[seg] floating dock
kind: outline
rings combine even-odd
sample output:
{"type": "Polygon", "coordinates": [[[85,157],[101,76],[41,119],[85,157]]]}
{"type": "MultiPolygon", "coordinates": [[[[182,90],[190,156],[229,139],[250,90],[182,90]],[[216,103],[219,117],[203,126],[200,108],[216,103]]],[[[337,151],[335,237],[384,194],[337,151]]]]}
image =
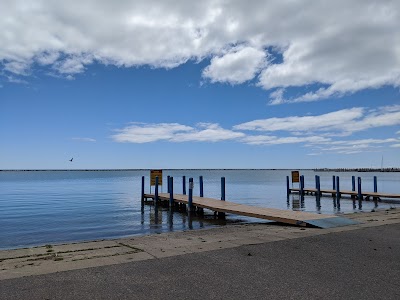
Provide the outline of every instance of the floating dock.
{"type": "Polygon", "coordinates": [[[320,176],[315,175],[315,188],[305,188],[305,183],[304,175],[299,176],[299,171],[292,171],[292,184],[297,181],[299,184],[299,188],[290,188],[290,181],[289,176],[286,177],[287,191],[287,196],[293,192],[297,192],[302,195],[307,194],[313,194],[317,196],[321,196],[324,194],[330,194],[334,197],[339,201],[342,195],[350,195],[354,199],[358,199],[359,201],[372,199],[376,201],[381,201],[381,198],[398,199],[400,198],[400,194],[378,192],[377,185],[377,178],[378,177],[374,176],[374,192],[367,192],[362,190],[361,181],[361,177],[358,177],[356,185],[356,180],[355,176],[352,176],[352,190],[340,190],[340,180],[339,176],[332,176],[332,189],[321,189],[320,184],[320,176]]]}
{"type": "Polygon", "coordinates": [[[151,199],[155,202],[156,197],[160,201],[167,201],[171,204],[171,200],[177,204],[192,205],[192,207],[207,209],[221,213],[227,213],[263,219],[292,225],[303,226],[309,226],[323,228],[329,228],[357,224],[355,221],[333,215],[329,215],[317,214],[300,211],[295,211],[258,207],[210,198],[193,196],[189,196],[184,194],[179,194],[162,193],[158,194],[142,194],[145,203],[147,199],[151,199]]]}
{"type": "MultiPolygon", "coordinates": [[[[366,199],[373,198],[400,198],[400,194],[381,193],[379,192],[362,192],[362,197],[366,199]]],[[[357,191],[340,190],[340,194],[345,195],[349,195],[355,197],[359,196],[357,191]]],[[[336,195],[337,191],[335,188],[335,190],[331,189],[323,189],[319,190],[320,195],[321,194],[329,194],[336,195]]],[[[315,194],[319,191],[318,190],[314,188],[305,188],[304,187],[303,192],[307,194],[315,194]]],[[[302,189],[298,188],[290,188],[290,192],[296,192],[300,193],[302,189]]]]}

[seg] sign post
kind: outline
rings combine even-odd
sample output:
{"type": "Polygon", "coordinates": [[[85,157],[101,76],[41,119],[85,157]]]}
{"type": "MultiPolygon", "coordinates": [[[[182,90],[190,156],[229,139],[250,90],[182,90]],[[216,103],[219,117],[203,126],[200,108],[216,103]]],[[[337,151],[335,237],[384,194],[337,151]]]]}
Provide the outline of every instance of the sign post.
{"type": "Polygon", "coordinates": [[[158,170],[150,170],[150,193],[151,191],[151,186],[155,186],[156,184],[156,177],[158,177],[158,185],[161,185],[162,187],[162,170],[156,169],[158,170]]]}
{"type": "Polygon", "coordinates": [[[292,185],[293,187],[293,183],[299,183],[300,181],[300,176],[299,171],[292,171],[291,173],[292,181],[292,185]]]}

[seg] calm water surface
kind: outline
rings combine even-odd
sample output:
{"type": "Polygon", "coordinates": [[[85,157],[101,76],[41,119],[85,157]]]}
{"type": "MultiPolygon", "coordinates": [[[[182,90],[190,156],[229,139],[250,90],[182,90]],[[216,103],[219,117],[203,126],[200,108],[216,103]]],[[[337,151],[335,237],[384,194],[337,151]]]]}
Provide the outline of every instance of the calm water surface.
{"type": "MultiPolygon", "coordinates": [[[[37,171],[33,172],[13,171],[2,171],[0,175],[0,249],[6,249],[55,243],[113,238],[178,230],[188,230],[239,222],[264,222],[257,219],[228,215],[225,221],[215,219],[212,211],[206,211],[206,218],[188,217],[185,213],[177,212],[170,214],[168,210],[160,209],[156,215],[152,206],[145,206],[144,213],[141,212],[140,198],[141,176],[146,176],[146,192],[149,191],[149,171],[37,171]]],[[[321,209],[316,208],[315,196],[306,196],[302,203],[297,195],[292,195],[286,200],[286,176],[291,174],[289,170],[164,170],[164,184],[168,175],[174,176],[174,192],[182,192],[182,176],[193,177],[195,184],[194,196],[199,194],[198,176],[204,176],[204,193],[206,197],[220,198],[220,177],[226,177],[226,199],[234,202],[258,206],[332,214],[355,211],[352,201],[348,198],[342,199],[340,212],[334,208],[332,198],[328,197],[321,198],[321,209]]],[[[306,187],[314,187],[314,175],[321,175],[321,188],[331,188],[333,175],[341,176],[341,190],[351,190],[351,175],[362,177],[363,190],[373,191],[373,175],[378,176],[378,191],[390,193],[400,193],[400,173],[344,173],[317,172],[305,170],[300,172],[305,176],[306,187]]],[[[376,205],[372,202],[363,202],[363,211],[369,211],[376,205]]],[[[378,208],[387,208],[400,205],[394,203],[386,203],[380,202],[378,208]]],[[[166,192],[166,185],[162,190],[166,192]]]]}

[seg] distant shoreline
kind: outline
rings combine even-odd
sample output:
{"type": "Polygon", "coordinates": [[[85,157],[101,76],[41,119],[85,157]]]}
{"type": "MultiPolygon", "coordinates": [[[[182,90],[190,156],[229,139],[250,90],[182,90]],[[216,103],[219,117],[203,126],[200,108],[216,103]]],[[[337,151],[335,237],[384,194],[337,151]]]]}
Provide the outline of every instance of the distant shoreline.
{"type": "Polygon", "coordinates": [[[313,169],[314,171],[319,172],[400,172],[400,168],[335,168],[331,169],[329,168],[320,168],[318,169],[313,169]]]}
{"type": "MultiPolygon", "coordinates": [[[[163,171],[188,171],[199,170],[208,171],[206,170],[215,171],[219,170],[224,171],[242,171],[249,170],[260,171],[264,170],[269,171],[281,171],[302,170],[320,172],[400,172],[400,168],[321,168],[315,169],[311,168],[303,169],[272,168],[268,169],[244,168],[223,168],[207,169],[195,168],[183,169],[179,168],[175,169],[169,169],[167,168],[163,171]]],[[[152,169],[2,169],[0,172],[72,172],[106,172],[129,171],[149,171],[152,169]]]]}
{"type": "MultiPolygon", "coordinates": [[[[0,170],[0,172],[29,172],[52,171],[64,171],[62,172],[71,171],[81,171],[85,172],[100,171],[98,172],[105,171],[149,171],[154,169],[2,169],[4,170],[0,170]]],[[[217,168],[213,169],[209,168],[204,169],[200,168],[182,168],[172,169],[166,168],[161,170],[166,171],[174,171],[185,170],[189,171],[194,170],[209,170],[213,171],[218,170],[272,170],[270,171],[277,170],[314,170],[312,169],[267,169],[245,168],[217,168]]]]}

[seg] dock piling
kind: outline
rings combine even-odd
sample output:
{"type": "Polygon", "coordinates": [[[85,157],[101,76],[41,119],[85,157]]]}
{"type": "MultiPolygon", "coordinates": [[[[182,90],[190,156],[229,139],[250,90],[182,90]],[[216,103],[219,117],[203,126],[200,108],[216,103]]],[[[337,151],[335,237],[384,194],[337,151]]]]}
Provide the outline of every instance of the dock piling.
{"type": "MultiPolygon", "coordinates": [[[[333,175],[332,178],[332,190],[335,191],[336,189],[336,182],[335,175],[333,175]]],[[[332,193],[332,197],[335,197],[335,193],[332,193]]]]}
{"type": "Polygon", "coordinates": [[[336,204],[338,209],[340,209],[340,196],[341,198],[340,189],[340,181],[339,176],[336,176],[336,204]]]}
{"type": "Polygon", "coordinates": [[[143,213],[144,209],[144,196],[145,180],[145,176],[142,176],[141,187],[141,210],[143,213]]]}
{"type": "MultiPolygon", "coordinates": [[[[355,192],[355,176],[352,176],[352,191],[355,192]]],[[[351,195],[352,200],[354,198],[356,197],[353,195],[351,195]]]]}
{"type": "Polygon", "coordinates": [[[194,186],[193,182],[193,178],[189,178],[189,188],[188,205],[188,209],[189,213],[192,213],[193,211],[193,184],[194,186]]]}
{"type": "Polygon", "coordinates": [[[157,175],[155,178],[155,192],[154,205],[157,210],[158,207],[158,192],[159,178],[157,175]]]}
{"type": "MultiPolygon", "coordinates": [[[[225,177],[221,177],[221,201],[225,201],[225,177]]],[[[225,213],[223,212],[218,212],[219,219],[220,218],[225,218],[225,213]]]]}
{"type": "Polygon", "coordinates": [[[316,192],[316,195],[320,195],[321,194],[320,189],[320,177],[319,175],[315,175],[316,192]]]}
{"type": "Polygon", "coordinates": [[[167,193],[170,193],[170,187],[169,182],[170,184],[170,177],[168,174],[167,179],[167,193]]]}
{"type": "Polygon", "coordinates": [[[361,181],[361,177],[358,177],[358,197],[359,209],[362,209],[362,202],[363,198],[362,191],[361,181]]]}
{"type": "Polygon", "coordinates": [[[319,175],[315,175],[315,180],[316,190],[315,194],[316,198],[316,206],[318,210],[319,212],[321,208],[321,204],[320,200],[321,196],[320,185],[320,177],[319,175]]]}
{"type": "Polygon", "coordinates": [[[199,179],[200,197],[203,197],[204,196],[203,183],[203,176],[200,176],[199,179]]]}
{"type": "Polygon", "coordinates": [[[304,175],[301,175],[300,178],[300,192],[301,196],[304,196],[304,175]]]}
{"type": "Polygon", "coordinates": [[[289,198],[289,194],[291,193],[290,188],[289,180],[289,176],[286,176],[286,182],[287,194],[287,198],[289,198]]]}
{"type": "Polygon", "coordinates": [[[173,208],[174,204],[173,193],[173,177],[169,177],[169,188],[170,198],[169,205],[170,203],[170,208],[173,208]]]}
{"type": "Polygon", "coordinates": [[[336,190],[336,182],[334,174],[332,177],[332,190],[336,190]]]}
{"type": "MultiPolygon", "coordinates": [[[[199,179],[200,196],[200,197],[204,197],[203,179],[203,176],[200,176],[199,179]]],[[[198,213],[203,214],[204,212],[203,208],[198,207],[197,209],[198,213]]]]}
{"type": "Polygon", "coordinates": [[[182,185],[183,191],[183,195],[186,195],[186,178],[184,175],[182,178],[182,185]]]}
{"type": "Polygon", "coordinates": [[[225,177],[221,177],[221,200],[224,201],[225,201],[225,177]]]}
{"type": "MultiPolygon", "coordinates": [[[[377,176],[374,176],[374,193],[375,193],[379,192],[377,190],[377,176]]],[[[374,195],[373,200],[375,204],[375,208],[376,207],[378,206],[377,202],[381,199],[379,197],[375,197],[374,195]]]]}

